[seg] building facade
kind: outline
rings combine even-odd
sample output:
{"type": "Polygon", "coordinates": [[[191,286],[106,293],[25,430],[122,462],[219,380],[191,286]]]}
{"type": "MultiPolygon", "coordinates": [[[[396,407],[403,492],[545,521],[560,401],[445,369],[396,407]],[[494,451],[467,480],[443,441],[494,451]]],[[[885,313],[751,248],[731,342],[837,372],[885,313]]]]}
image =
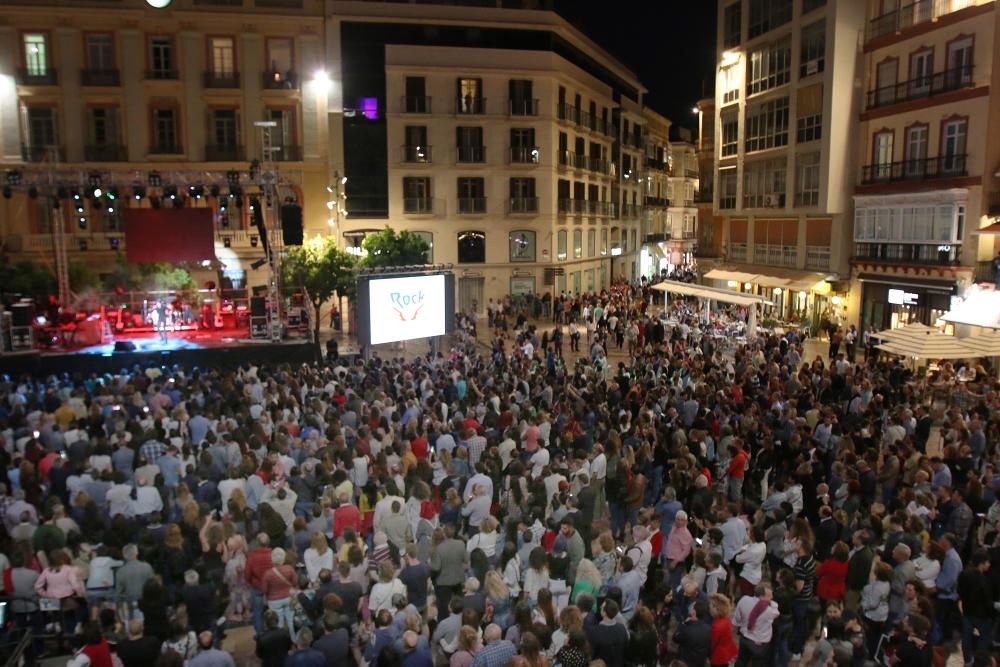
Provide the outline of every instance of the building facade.
{"type": "Polygon", "coordinates": [[[865,22],[865,0],[719,0],[718,67],[714,105],[715,155],[714,212],[721,219],[719,244],[721,256],[717,267],[702,274],[715,285],[760,293],[774,303],[775,317],[804,321],[817,328],[824,319],[845,320],[849,259],[856,119],[861,101],[854,85],[858,74],[857,47],[865,22]]]}
{"type": "Polygon", "coordinates": [[[667,220],[670,230],[669,258],[671,270],[691,268],[695,265],[694,254],[696,244],[698,213],[696,202],[700,184],[697,151],[689,129],[674,126],[676,138],[669,143],[669,179],[667,220]]]}
{"type": "Polygon", "coordinates": [[[633,173],[641,168],[644,142],[641,83],[623,66],[553,12],[530,9],[452,6],[330,1],[327,7],[327,54],[334,86],[331,96],[330,151],[335,168],[346,176],[346,215],[338,218],[335,233],[352,252],[360,253],[363,236],[388,226],[421,234],[432,246],[431,262],[455,264],[459,308],[466,312],[507,294],[596,291],[609,285],[613,276],[637,276],[643,190],[633,173]]]}
{"type": "Polygon", "coordinates": [[[926,0],[906,5],[868,0],[863,47],[863,106],[858,122],[860,145],[856,159],[857,174],[854,205],[851,302],[857,304],[858,324],[878,330],[917,321],[928,325],[941,324],[940,319],[976,281],[994,282],[990,261],[996,254],[995,235],[988,232],[1000,211],[995,193],[1000,159],[998,103],[990,94],[997,84],[998,14],[995,3],[978,0],[926,0]]]}
{"type": "Polygon", "coordinates": [[[243,0],[234,21],[234,3],[208,0],[174,0],[161,9],[143,0],[13,0],[5,3],[0,34],[0,161],[20,182],[0,203],[0,235],[9,258],[31,258],[53,267],[54,230],[62,227],[70,260],[81,262],[97,273],[109,272],[126,249],[121,219],[125,208],[170,206],[211,208],[218,264],[194,271],[197,278],[235,286],[265,283],[267,271],[249,266],[264,255],[249,214],[255,186],[249,179],[248,162],[263,157],[261,121],[271,122],[270,141],[279,175],[279,197],[303,207],[306,233],[326,232],[327,170],[326,79],[313,80],[324,68],[322,0],[243,0]],[[238,187],[231,191],[229,171],[239,171],[238,187]]]}

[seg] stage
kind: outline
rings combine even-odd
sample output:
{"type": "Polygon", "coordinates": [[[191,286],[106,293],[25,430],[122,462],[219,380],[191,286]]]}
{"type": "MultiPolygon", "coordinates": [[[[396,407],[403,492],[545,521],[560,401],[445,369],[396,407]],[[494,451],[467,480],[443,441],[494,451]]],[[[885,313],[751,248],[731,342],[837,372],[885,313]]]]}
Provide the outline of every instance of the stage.
{"type": "Polygon", "coordinates": [[[269,340],[249,339],[248,332],[229,329],[171,332],[164,342],[159,335],[146,333],[114,335],[114,342],[88,346],[59,346],[0,355],[0,371],[7,374],[94,373],[117,372],[125,368],[181,364],[187,367],[231,368],[249,362],[258,364],[301,363],[314,361],[315,346],[303,337],[295,337],[276,343],[269,340]],[[136,349],[125,351],[114,349],[117,342],[131,343],[136,349]]]}

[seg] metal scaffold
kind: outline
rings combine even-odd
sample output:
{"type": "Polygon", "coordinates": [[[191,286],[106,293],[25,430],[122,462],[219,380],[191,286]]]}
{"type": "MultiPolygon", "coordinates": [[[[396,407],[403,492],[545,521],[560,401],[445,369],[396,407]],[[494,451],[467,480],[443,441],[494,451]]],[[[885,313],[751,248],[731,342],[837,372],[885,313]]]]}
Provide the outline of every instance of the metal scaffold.
{"type": "Polygon", "coordinates": [[[274,121],[258,121],[254,124],[260,131],[262,158],[257,177],[259,186],[264,199],[260,204],[263,212],[268,212],[263,217],[268,243],[266,255],[270,271],[268,286],[268,322],[271,341],[277,342],[282,339],[281,299],[281,273],[280,258],[283,247],[283,235],[278,223],[280,208],[278,188],[278,172],[275,165],[274,154],[281,147],[275,147],[272,142],[272,131],[278,124],[274,121]]]}

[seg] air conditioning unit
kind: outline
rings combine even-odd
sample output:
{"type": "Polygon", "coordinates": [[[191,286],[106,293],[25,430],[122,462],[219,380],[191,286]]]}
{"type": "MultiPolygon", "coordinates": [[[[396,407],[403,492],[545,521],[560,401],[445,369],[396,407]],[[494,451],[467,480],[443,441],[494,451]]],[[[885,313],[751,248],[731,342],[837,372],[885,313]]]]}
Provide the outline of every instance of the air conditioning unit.
{"type": "Polygon", "coordinates": [[[765,206],[769,208],[776,208],[780,207],[780,198],[778,194],[770,194],[765,196],[765,206]]]}

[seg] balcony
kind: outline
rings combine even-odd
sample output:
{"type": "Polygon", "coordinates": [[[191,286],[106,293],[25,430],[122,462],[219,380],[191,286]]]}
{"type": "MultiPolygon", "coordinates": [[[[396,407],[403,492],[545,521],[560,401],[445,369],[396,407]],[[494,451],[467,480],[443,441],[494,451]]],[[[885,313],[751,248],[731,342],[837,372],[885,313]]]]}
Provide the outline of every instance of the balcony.
{"type": "Polygon", "coordinates": [[[269,90],[294,90],[298,89],[298,79],[297,75],[293,70],[286,73],[272,71],[262,73],[262,88],[269,90]]]}
{"type": "Polygon", "coordinates": [[[239,145],[223,144],[209,144],[205,146],[205,160],[211,162],[227,162],[242,161],[245,159],[244,154],[244,147],[239,145]]]}
{"type": "Polygon", "coordinates": [[[126,147],[114,144],[97,144],[84,146],[84,156],[87,161],[96,162],[124,162],[128,160],[126,147]]]}
{"type": "Polygon", "coordinates": [[[641,134],[630,133],[622,138],[622,142],[623,146],[632,149],[643,149],[643,142],[641,134]]]}
{"type": "Polygon", "coordinates": [[[61,162],[65,160],[65,153],[63,147],[52,145],[22,145],[22,159],[26,162],[61,162]]]}
{"type": "Polygon", "coordinates": [[[1000,216],[1000,191],[996,191],[988,193],[988,204],[987,208],[989,216],[1000,216]]]}
{"type": "Polygon", "coordinates": [[[273,160],[283,162],[302,161],[303,157],[302,145],[278,145],[273,147],[273,160]]]}
{"type": "Polygon", "coordinates": [[[207,89],[235,89],[240,88],[240,74],[237,72],[219,72],[205,71],[203,74],[204,87],[207,89]]]}
{"type": "Polygon", "coordinates": [[[536,147],[511,146],[508,150],[508,162],[511,164],[540,164],[540,150],[536,147]]]}
{"type": "Polygon", "coordinates": [[[560,103],[558,109],[558,119],[574,123],[579,124],[580,120],[580,109],[565,103],[560,103]]]}
{"type": "Polygon", "coordinates": [[[795,267],[797,262],[797,247],[793,246],[772,244],[755,244],[754,249],[754,263],[757,264],[782,267],[795,267]]]}
{"type": "Polygon", "coordinates": [[[973,6],[985,4],[987,0],[915,0],[915,1],[879,16],[869,21],[866,32],[866,42],[887,35],[898,33],[913,26],[931,21],[936,21],[941,16],[973,6]]]}
{"type": "Polygon", "coordinates": [[[615,206],[613,202],[579,199],[560,199],[558,205],[558,210],[560,214],[566,214],[581,215],[585,214],[602,217],[612,217],[615,213],[615,206]]]}
{"type": "Polygon", "coordinates": [[[831,250],[829,246],[806,246],[806,256],[805,269],[815,271],[826,271],[830,269],[831,254],[831,250]]]}
{"type": "Polygon", "coordinates": [[[615,127],[611,121],[601,118],[595,120],[596,131],[601,133],[609,137],[613,138],[616,136],[617,132],[615,127]]]}
{"type": "Polygon", "coordinates": [[[485,146],[456,146],[456,162],[462,164],[481,164],[486,162],[486,150],[485,146]]]}
{"type": "Polygon", "coordinates": [[[609,161],[594,157],[587,158],[587,168],[591,171],[602,175],[609,176],[614,173],[613,165],[609,161]]]}
{"type": "Polygon", "coordinates": [[[671,240],[671,235],[668,233],[651,233],[645,235],[644,240],[645,243],[659,243],[671,240]]]}
{"type": "Polygon", "coordinates": [[[621,210],[621,217],[625,219],[637,218],[641,216],[643,210],[641,205],[627,203],[622,205],[621,210]]]}
{"type": "Polygon", "coordinates": [[[182,147],[176,143],[154,143],[149,146],[148,154],[153,155],[176,155],[183,154],[182,147]]]}
{"type": "Polygon", "coordinates": [[[19,67],[16,71],[16,80],[19,85],[26,86],[53,86],[58,84],[57,70],[53,68],[40,69],[19,67]]]}
{"type": "Polygon", "coordinates": [[[587,156],[570,151],[559,151],[558,158],[558,165],[565,167],[570,167],[576,169],[587,169],[589,166],[587,156]]]}
{"type": "Polygon", "coordinates": [[[534,215],[538,213],[539,207],[539,199],[536,197],[512,197],[507,200],[507,213],[511,215],[534,215]]]}
{"type": "Polygon", "coordinates": [[[647,177],[648,173],[637,168],[628,169],[623,171],[623,180],[625,185],[640,185],[647,177]]]}
{"type": "Polygon", "coordinates": [[[412,164],[430,164],[432,161],[432,147],[421,145],[405,145],[401,147],[401,158],[402,162],[412,164]]]}
{"type": "Polygon", "coordinates": [[[400,108],[402,113],[423,114],[430,114],[432,108],[431,101],[431,97],[427,96],[401,96],[400,108]]]}
{"type": "Polygon", "coordinates": [[[704,188],[696,191],[694,199],[695,203],[713,203],[713,188],[704,188]]]}
{"type": "Polygon", "coordinates": [[[968,65],[939,72],[932,75],[912,79],[895,84],[868,91],[866,108],[869,110],[918,99],[922,99],[949,92],[973,86],[973,65],[968,65]]]}
{"type": "Polygon", "coordinates": [[[961,249],[961,244],[949,244],[875,243],[855,243],[855,252],[853,260],[862,261],[874,261],[890,263],[946,266],[954,266],[959,264],[961,249]]]}
{"type": "Polygon", "coordinates": [[[521,117],[538,116],[539,103],[539,99],[523,99],[513,98],[508,100],[507,110],[509,116],[521,117]]]}
{"type": "Polygon", "coordinates": [[[144,77],[147,80],[165,80],[167,81],[179,79],[179,72],[175,69],[153,69],[151,70],[146,70],[144,77]]]}
{"type": "Polygon", "coordinates": [[[81,85],[89,87],[116,87],[120,85],[120,75],[119,70],[115,69],[102,70],[98,69],[81,69],[81,85]]]}
{"type": "Polygon", "coordinates": [[[669,166],[667,162],[655,159],[651,157],[647,157],[645,162],[647,169],[655,170],[669,173],[669,166]]]}
{"type": "Polygon", "coordinates": [[[967,175],[967,154],[962,153],[921,159],[917,159],[888,163],[867,165],[863,167],[862,184],[865,185],[927,180],[944,178],[963,177],[967,175]]]}
{"type": "Polygon", "coordinates": [[[255,6],[258,8],[283,9],[297,9],[301,10],[303,7],[303,0],[255,0],[255,6]]]}
{"type": "Polygon", "coordinates": [[[665,208],[670,206],[669,199],[665,197],[644,196],[644,202],[645,206],[650,207],[654,207],[665,208]]]}
{"type": "MultiPolygon", "coordinates": [[[[785,193],[768,193],[753,193],[745,194],[743,200],[743,208],[747,209],[754,208],[763,208],[780,209],[785,208],[786,202],[786,197],[785,193]]],[[[720,202],[720,209],[722,207],[720,202]]]]}
{"type": "Polygon", "coordinates": [[[458,213],[462,215],[482,215],[486,213],[486,197],[472,197],[470,198],[458,198],[458,213]]]}
{"type": "Polygon", "coordinates": [[[728,260],[736,262],[746,262],[747,258],[747,242],[734,242],[730,241],[728,245],[728,260]]]}
{"type": "Polygon", "coordinates": [[[485,114],[486,102],[486,98],[467,97],[456,98],[455,113],[458,115],[481,115],[485,114]]]}
{"type": "Polygon", "coordinates": [[[413,215],[430,215],[434,213],[434,200],[429,197],[408,197],[403,199],[403,213],[413,215]]]}

